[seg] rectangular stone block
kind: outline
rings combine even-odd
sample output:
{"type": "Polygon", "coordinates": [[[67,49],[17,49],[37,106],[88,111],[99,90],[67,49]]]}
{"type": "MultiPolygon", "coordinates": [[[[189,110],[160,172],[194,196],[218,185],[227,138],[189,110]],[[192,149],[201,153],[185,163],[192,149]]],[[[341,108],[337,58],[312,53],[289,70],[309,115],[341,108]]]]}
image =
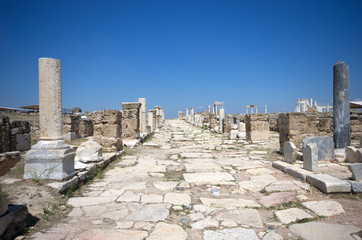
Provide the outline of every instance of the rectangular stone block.
{"type": "Polygon", "coordinates": [[[103,125],[101,129],[102,129],[102,136],[104,137],[108,137],[117,138],[121,136],[120,126],[117,124],[105,124],[107,125],[103,125]]]}
{"type": "Polygon", "coordinates": [[[319,151],[316,143],[310,143],[304,148],[303,161],[303,168],[309,171],[316,172],[318,169],[318,151],[319,151]]]}
{"type": "Polygon", "coordinates": [[[306,181],[308,175],[311,175],[312,173],[299,167],[300,166],[293,166],[293,165],[291,166],[286,168],[286,173],[287,173],[292,176],[296,178],[300,179],[304,181],[306,181]]]}
{"type": "Polygon", "coordinates": [[[92,113],[93,120],[94,124],[120,124],[122,116],[120,111],[116,110],[105,110],[103,111],[97,111],[92,113]]]}
{"type": "Polygon", "coordinates": [[[351,192],[351,185],[349,182],[341,180],[326,174],[312,174],[308,176],[307,177],[307,181],[320,190],[325,193],[334,193],[351,192]]]}
{"type": "Polygon", "coordinates": [[[293,142],[287,141],[289,142],[284,142],[284,161],[288,163],[294,163],[296,161],[297,157],[297,149],[293,142]]]}
{"type": "Polygon", "coordinates": [[[22,134],[16,134],[16,151],[25,151],[30,149],[31,147],[31,134],[29,133],[26,133],[22,134]]]}
{"type": "Polygon", "coordinates": [[[355,164],[350,164],[348,165],[348,169],[351,171],[352,175],[352,179],[359,181],[362,180],[362,163],[353,163],[355,164]]]}
{"type": "Polygon", "coordinates": [[[281,171],[286,172],[286,168],[290,167],[291,165],[288,163],[280,161],[275,161],[272,163],[272,167],[273,167],[281,171]]]}
{"type": "Polygon", "coordinates": [[[69,132],[65,134],[63,134],[63,139],[68,141],[72,141],[76,139],[76,133],[74,132],[69,132]]]}

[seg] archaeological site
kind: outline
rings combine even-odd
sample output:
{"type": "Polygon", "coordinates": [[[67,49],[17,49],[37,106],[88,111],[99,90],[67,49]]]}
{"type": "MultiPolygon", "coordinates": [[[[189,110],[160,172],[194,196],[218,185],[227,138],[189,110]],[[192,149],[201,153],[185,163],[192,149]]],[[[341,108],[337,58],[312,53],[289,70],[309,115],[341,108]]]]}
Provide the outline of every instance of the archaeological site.
{"type": "Polygon", "coordinates": [[[106,0],[46,1],[0,0],[0,240],[362,240],[362,0],[312,0],[308,1],[268,0],[106,0]]]}
{"type": "Polygon", "coordinates": [[[362,227],[362,119],[361,102],[349,102],[349,66],[340,60],[333,66],[333,105],[325,111],[316,111],[318,105],[312,101],[298,99],[296,112],[276,113],[260,113],[256,105],[247,105],[245,114],[228,114],[222,102],[217,101],[205,111],[197,112],[194,106],[179,112],[177,119],[165,119],[164,107],[148,107],[146,98],[138,98],[138,102],[124,102],[119,104],[120,110],[104,110],[84,113],[78,106],[67,112],[62,106],[62,81],[60,60],[49,58],[39,58],[39,104],[27,112],[3,110],[0,117],[0,166],[1,180],[0,233],[1,239],[160,239],[256,239],[361,239],[362,227]]]}

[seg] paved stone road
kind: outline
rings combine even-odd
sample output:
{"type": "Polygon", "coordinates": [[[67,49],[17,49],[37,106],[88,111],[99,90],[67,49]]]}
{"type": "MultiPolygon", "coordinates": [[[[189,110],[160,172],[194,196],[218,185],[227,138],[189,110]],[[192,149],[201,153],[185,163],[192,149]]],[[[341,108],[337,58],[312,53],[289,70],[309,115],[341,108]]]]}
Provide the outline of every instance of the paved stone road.
{"type": "Polygon", "coordinates": [[[226,140],[223,135],[203,131],[180,120],[166,120],[164,127],[142,146],[136,148],[118,162],[114,168],[106,170],[104,177],[83,188],[83,196],[71,198],[68,203],[73,209],[64,223],[42,232],[34,233],[30,239],[116,239],[129,240],[145,239],[149,240],[208,239],[252,239],[353,239],[350,234],[361,230],[357,227],[346,224],[327,224],[320,221],[332,216],[345,213],[343,207],[338,203],[322,195],[317,201],[308,200],[312,190],[309,184],[297,180],[271,167],[270,149],[277,149],[277,135],[268,141],[249,144],[245,141],[226,140]]]}

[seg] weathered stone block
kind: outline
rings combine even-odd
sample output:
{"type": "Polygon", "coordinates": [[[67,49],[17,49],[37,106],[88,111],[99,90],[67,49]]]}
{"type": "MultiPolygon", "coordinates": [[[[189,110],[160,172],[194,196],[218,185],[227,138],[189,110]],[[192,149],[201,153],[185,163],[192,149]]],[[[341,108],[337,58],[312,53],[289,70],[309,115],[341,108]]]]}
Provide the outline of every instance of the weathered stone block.
{"type": "Polygon", "coordinates": [[[323,192],[326,193],[351,192],[351,184],[346,181],[341,180],[326,174],[312,174],[308,176],[307,177],[307,181],[323,192]]]}
{"type": "Polygon", "coordinates": [[[345,150],[346,162],[353,163],[358,162],[358,159],[354,157],[357,157],[356,152],[357,152],[357,148],[356,148],[352,146],[347,146],[345,150]]]}
{"type": "Polygon", "coordinates": [[[76,161],[85,162],[83,163],[92,162],[98,162],[103,160],[102,152],[102,148],[101,145],[94,141],[88,140],[90,141],[84,142],[77,148],[75,160],[76,161]]]}
{"type": "Polygon", "coordinates": [[[309,143],[311,144],[306,144],[308,145],[304,148],[303,161],[303,168],[309,171],[316,172],[318,169],[318,151],[317,144],[313,143],[309,143]]]}
{"type": "Polygon", "coordinates": [[[102,136],[105,137],[110,137],[117,138],[121,136],[121,132],[120,127],[118,124],[107,124],[102,126],[102,136]]]}
{"type": "Polygon", "coordinates": [[[0,217],[0,239],[14,239],[16,235],[23,231],[27,225],[29,223],[26,221],[28,214],[28,210],[26,206],[24,205],[9,205],[8,208],[8,213],[0,217]]]}
{"type": "Polygon", "coordinates": [[[25,133],[21,134],[16,134],[16,146],[14,150],[19,151],[25,151],[30,149],[31,147],[31,134],[29,133],[25,133]]]}
{"type": "Polygon", "coordinates": [[[351,171],[352,175],[352,179],[359,181],[362,180],[362,163],[353,163],[355,164],[350,164],[348,165],[348,169],[351,171]]]}
{"type": "Polygon", "coordinates": [[[94,124],[120,124],[122,119],[121,112],[117,110],[105,110],[103,111],[97,111],[92,113],[93,120],[94,124]]]}
{"type": "Polygon", "coordinates": [[[334,149],[334,144],[332,138],[331,138],[327,136],[319,136],[315,137],[308,137],[303,139],[302,142],[302,150],[304,153],[304,148],[305,148],[307,144],[313,143],[317,144],[318,152],[318,159],[319,161],[324,160],[332,160],[335,158],[334,149]]]}
{"type": "Polygon", "coordinates": [[[247,114],[245,119],[246,123],[246,139],[251,141],[258,140],[265,140],[269,138],[270,134],[268,116],[267,114],[247,114]]]}
{"type": "Polygon", "coordinates": [[[293,142],[289,142],[289,141],[284,143],[284,161],[288,163],[294,163],[296,161],[297,157],[297,149],[293,142]]]}

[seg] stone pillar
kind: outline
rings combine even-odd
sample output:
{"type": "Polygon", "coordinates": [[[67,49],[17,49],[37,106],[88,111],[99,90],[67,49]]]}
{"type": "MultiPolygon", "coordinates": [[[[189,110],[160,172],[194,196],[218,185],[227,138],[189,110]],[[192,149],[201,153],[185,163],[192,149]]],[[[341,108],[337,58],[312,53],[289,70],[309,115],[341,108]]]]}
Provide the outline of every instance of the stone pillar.
{"type": "Polygon", "coordinates": [[[211,113],[216,114],[217,114],[215,110],[215,104],[212,110],[214,111],[211,113]]]}
{"type": "Polygon", "coordinates": [[[140,121],[140,133],[145,133],[147,132],[147,128],[146,109],[146,98],[140,98],[139,97],[138,102],[141,103],[140,112],[140,117],[139,115],[140,121]]]}
{"type": "Polygon", "coordinates": [[[139,128],[140,130],[139,123],[140,123],[139,118],[139,113],[141,105],[141,103],[135,102],[125,102],[123,103],[122,104],[122,131],[121,138],[124,139],[139,139],[140,137],[140,133],[139,128]]]}
{"type": "Polygon", "coordinates": [[[192,124],[194,124],[195,117],[194,114],[194,107],[191,107],[190,109],[191,123],[192,124]]]}
{"type": "Polygon", "coordinates": [[[210,114],[210,106],[207,106],[207,110],[210,114]]]}
{"type": "Polygon", "coordinates": [[[219,117],[219,129],[222,133],[223,131],[223,120],[225,117],[225,112],[223,108],[222,108],[218,111],[220,112],[219,117]]]}
{"type": "Polygon", "coordinates": [[[349,84],[349,66],[344,63],[344,62],[340,60],[333,66],[333,127],[334,125],[333,133],[334,147],[338,149],[344,148],[350,145],[350,107],[349,84]]]}
{"type": "Polygon", "coordinates": [[[38,178],[43,179],[54,179],[61,180],[69,178],[75,174],[74,163],[75,152],[69,145],[64,142],[62,134],[62,98],[61,75],[61,64],[60,60],[49,58],[39,58],[39,105],[40,109],[39,113],[40,127],[40,141],[35,145],[31,149],[25,156],[24,179],[38,178]]]}
{"type": "Polygon", "coordinates": [[[267,105],[265,105],[265,113],[267,113],[267,105]]]}
{"type": "Polygon", "coordinates": [[[150,113],[152,113],[152,118],[153,116],[152,121],[152,127],[153,131],[155,131],[157,127],[156,122],[156,116],[157,110],[155,109],[149,110],[150,113]]]}
{"type": "Polygon", "coordinates": [[[153,115],[153,112],[150,110],[149,109],[148,116],[148,120],[147,124],[149,124],[146,126],[149,126],[151,130],[150,132],[153,133],[154,128],[152,127],[154,126],[153,123],[153,117],[154,119],[153,115]]]}

